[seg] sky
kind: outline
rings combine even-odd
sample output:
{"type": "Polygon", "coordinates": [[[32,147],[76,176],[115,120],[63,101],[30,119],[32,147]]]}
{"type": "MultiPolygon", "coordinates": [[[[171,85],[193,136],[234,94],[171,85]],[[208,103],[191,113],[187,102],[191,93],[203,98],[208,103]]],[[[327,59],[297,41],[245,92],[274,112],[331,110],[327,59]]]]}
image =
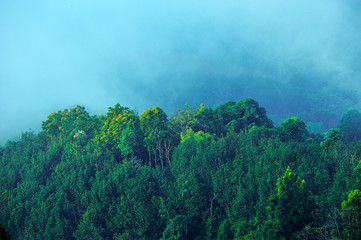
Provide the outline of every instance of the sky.
{"type": "Polygon", "coordinates": [[[276,122],[290,116],[297,115],[310,122],[324,122],[329,127],[333,127],[344,112],[353,108],[360,109],[361,85],[361,4],[356,1],[326,0],[227,0],[223,1],[203,0],[164,1],[78,0],[41,0],[29,1],[25,0],[9,1],[0,1],[0,145],[26,131],[39,131],[41,124],[51,112],[73,107],[78,104],[84,106],[92,114],[105,114],[108,108],[118,103],[136,110],[140,113],[149,107],[160,106],[170,115],[178,108],[186,103],[196,107],[202,103],[214,107],[229,100],[235,101],[250,97],[259,102],[276,122]]]}

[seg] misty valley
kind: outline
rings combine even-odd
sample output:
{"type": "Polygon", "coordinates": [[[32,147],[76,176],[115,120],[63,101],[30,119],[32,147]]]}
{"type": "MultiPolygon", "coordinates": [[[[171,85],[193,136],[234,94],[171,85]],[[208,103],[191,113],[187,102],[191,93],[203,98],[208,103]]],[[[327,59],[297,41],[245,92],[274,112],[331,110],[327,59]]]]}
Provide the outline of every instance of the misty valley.
{"type": "Polygon", "coordinates": [[[104,115],[90,115],[82,105],[52,113],[42,123],[42,129],[39,133],[25,132],[17,139],[7,141],[0,149],[0,239],[145,239],[300,239],[361,239],[361,112],[352,109],[344,114],[336,127],[320,133],[297,117],[288,118],[276,127],[258,102],[248,98],[237,102],[229,101],[213,109],[202,104],[197,109],[186,104],[169,117],[158,105],[139,114],[130,108],[117,104],[104,115]]]}

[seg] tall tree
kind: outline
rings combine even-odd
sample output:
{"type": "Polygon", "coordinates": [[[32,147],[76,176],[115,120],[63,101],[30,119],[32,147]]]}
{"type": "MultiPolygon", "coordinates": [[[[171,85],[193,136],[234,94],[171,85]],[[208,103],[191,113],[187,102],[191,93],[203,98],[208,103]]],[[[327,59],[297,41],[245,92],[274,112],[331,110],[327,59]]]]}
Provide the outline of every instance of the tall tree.
{"type": "Polygon", "coordinates": [[[158,106],[157,107],[151,108],[143,112],[140,117],[140,127],[143,133],[144,137],[144,141],[148,151],[149,155],[149,164],[151,165],[152,159],[157,166],[158,161],[162,169],[168,164],[170,164],[170,158],[171,150],[173,146],[173,141],[171,133],[169,127],[167,116],[163,110],[158,106]]]}
{"type": "Polygon", "coordinates": [[[343,201],[341,207],[342,205],[342,216],[344,224],[343,235],[344,239],[350,240],[353,239],[361,239],[361,191],[357,189],[349,193],[347,200],[343,201]]]}
{"type": "Polygon", "coordinates": [[[221,135],[228,131],[229,132],[235,132],[237,133],[242,132],[247,133],[250,128],[255,125],[258,126],[273,127],[272,121],[267,117],[265,109],[259,106],[259,104],[254,100],[249,98],[247,99],[238,101],[237,103],[230,101],[216,108],[214,112],[215,116],[216,126],[217,135],[221,135]]]}
{"type": "Polygon", "coordinates": [[[282,239],[289,240],[296,239],[295,233],[303,228],[312,220],[313,203],[310,197],[305,181],[300,179],[296,174],[291,172],[290,168],[288,167],[283,177],[277,179],[277,194],[273,195],[269,200],[269,204],[267,208],[269,218],[266,222],[264,232],[264,237],[267,239],[282,239]]]}
{"type": "Polygon", "coordinates": [[[308,136],[308,134],[307,129],[305,124],[300,118],[296,117],[292,117],[287,119],[282,123],[280,128],[281,132],[280,134],[281,140],[286,141],[295,141],[302,142],[306,140],[308,136]]]}
{"type": "Polygon", "coordinates": [[[129,108],[121,106],[119,103],[114,106],[114,108],[110,108],[104,121],[104,125],[102,127],[100,133],[95,137],[102,145],[111,150],[117,153],[121,149],[120,144],[124,136],[123,132],[128,126],[128,130],[133,129],[136,138],[141,142],[141,134],[139,128],[139,118],[136,112],[129,109],[129,108]]]}
{"type": "Polygon", "coordinates": [[[195,110],[187,104],[185,104],[177,111],[174,114],[170,121],[172,130],[178,134],[183,133],[184,133],[189,129],[193,127],[193,126],[196,122],[195,110]]]}

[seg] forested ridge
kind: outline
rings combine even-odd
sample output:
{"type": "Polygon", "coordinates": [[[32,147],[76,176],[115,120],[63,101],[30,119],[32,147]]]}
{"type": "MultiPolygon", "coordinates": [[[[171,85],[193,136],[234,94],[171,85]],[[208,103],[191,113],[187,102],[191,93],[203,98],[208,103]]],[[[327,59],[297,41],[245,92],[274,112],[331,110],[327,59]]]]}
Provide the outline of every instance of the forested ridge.
{"type": "Polygon", "coordinates": [[[170,117],[158,106],[147,110],[140,114],[119,104],[109,108],[107,114],[91,116],[82,106],[51,113],[42,124],[42,131],[36,134],[31,132],[24,133],[19,139],[10,141],[0,148],[0,237],[6,239],[226,239],[361,239],[361,113],[355,109],[345,113],[335,129],[330,129],[324,134],[308,131],[305,123],[298,117],[287,118],[279,127],[275,127],[262,108],[252,98],[236,102],[230,101],[213,109],[202,106],[195,108],[185,105],[170,117]]]}

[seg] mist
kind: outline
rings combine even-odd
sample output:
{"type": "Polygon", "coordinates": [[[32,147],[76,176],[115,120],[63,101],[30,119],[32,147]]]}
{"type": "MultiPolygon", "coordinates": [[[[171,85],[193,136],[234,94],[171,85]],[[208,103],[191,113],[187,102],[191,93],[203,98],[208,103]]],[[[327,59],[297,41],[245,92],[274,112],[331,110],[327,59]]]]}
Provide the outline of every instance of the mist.
{"type": "Polygon", "coordinates": [[[139,112],[158,105],[170,115],[178,108],[186,103],[196,107],[202,103],[214,107],[227,101],[252,97],[266,108],[268,114],[278,123],[287,117],[297,115],[307,121],[324,123],[327,128],[334,127],[343,113],[352,108],[360,109],[361,85],[361,4],[356,1],[311,0],[299,1],[280,0],[240,1],[101,1],[66,0],[60,1],[0,1],[0,145],[28,130],[39,131],[41,123],[51,112],[73,107],[77,104],[83,105],[92,114],[105,114],[108,107],[114,106],[118,102],[139,112]]]}

